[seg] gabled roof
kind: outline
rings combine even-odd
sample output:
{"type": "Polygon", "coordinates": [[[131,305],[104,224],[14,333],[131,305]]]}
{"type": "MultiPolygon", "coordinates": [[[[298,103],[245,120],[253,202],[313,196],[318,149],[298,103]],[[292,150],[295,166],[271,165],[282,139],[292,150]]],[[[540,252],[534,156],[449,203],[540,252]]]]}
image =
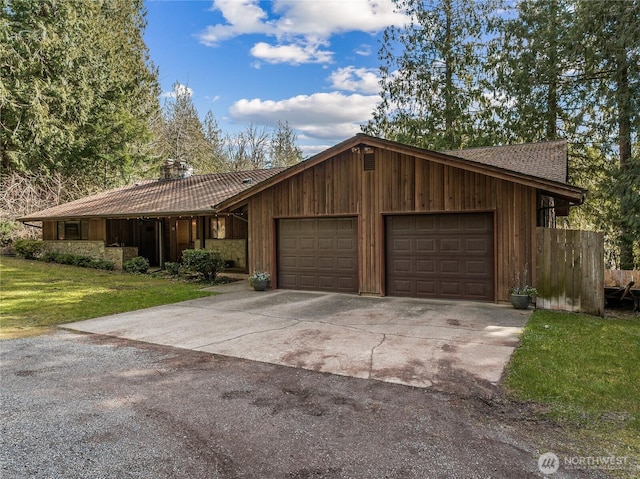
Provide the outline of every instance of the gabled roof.
{"type": "Polygon", "coordinates": [[[338,154],[358,146],[371,146],[414,156],[422,159],[488,175],[536,188],[552,196],[566,200],[573,204],[579,204],[583,202],[587,190],[566,184],[567,172],[567,143],[563,140],[515,145],[454,150],[443,152],[431,151],[360,133],[302,162],[297,164],[262,182],[234,196],[223,201],[216,206],[217,211],[229,210],[247,200],[250,196],[316,165],[338,154]]]}
{"type": "Polygon", "coordinates": [[[50,219],[109,217],[152,217],[212,213],[215,205],[281,172],[283,168],[253,170],[192,176],[185,179],[145,181],[129,186],[108,191],[26,215],[20,221],[38,221],[50,219]]]}
{"type": "Polygon", "coordinates": [[[567,143],[565,139],[552,141],[512,145],[463,149],[443,151],[442,153],[460,158],[517,172],[562,183],[566,183],[568,175],[567,166],[567,143]]]}

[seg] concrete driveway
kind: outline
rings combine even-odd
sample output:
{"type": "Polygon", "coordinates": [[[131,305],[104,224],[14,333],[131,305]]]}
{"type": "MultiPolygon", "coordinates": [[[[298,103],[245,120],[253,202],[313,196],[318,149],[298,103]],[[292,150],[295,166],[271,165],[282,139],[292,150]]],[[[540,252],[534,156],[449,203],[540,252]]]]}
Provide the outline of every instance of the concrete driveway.
{"type": "Polygon", "coordinates": [[[403,298],[364,297],[342,294],[283,290],[254,292],[243,282],[214,288],[223,294],[180,303],[88,320],[64,325],[66,329],[106,335],[263,362],[343,375],[415,386],[442,389],[443,385],[458,382],[464,378],[497,383],[519,339],[519,335],[531,311],[514,310],[510,306],[483,303],[403,298]]]}

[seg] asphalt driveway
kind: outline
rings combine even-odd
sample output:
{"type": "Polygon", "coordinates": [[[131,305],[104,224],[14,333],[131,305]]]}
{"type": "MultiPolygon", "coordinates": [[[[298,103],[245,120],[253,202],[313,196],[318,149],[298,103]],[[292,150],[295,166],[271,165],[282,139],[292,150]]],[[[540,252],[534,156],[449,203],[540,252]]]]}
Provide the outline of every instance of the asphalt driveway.
{"type": "Polygon", "coordinates": [[[398,298],[363,297],[354,295],[283,290],[254,292],[243,282],[216,288],[223,294],[180,303],[88,320],[64,325],[67,329],[105,335],[268,363],[295,367],[341,375],[444,390],[464,378],[497,384],[517,342],[530,313],[513,309],[509,306],[484,303],[398,298]]]}

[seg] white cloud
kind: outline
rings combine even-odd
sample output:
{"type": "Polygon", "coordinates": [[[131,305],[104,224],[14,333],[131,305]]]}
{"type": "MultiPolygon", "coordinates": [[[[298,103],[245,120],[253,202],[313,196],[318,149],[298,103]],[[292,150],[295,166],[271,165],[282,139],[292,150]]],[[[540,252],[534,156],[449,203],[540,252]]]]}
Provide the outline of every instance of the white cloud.
{"type": "Polygon", "coordinates": [[[334,34],[352,31],[363,31],[375,34],[390,25],[401,25],[406,21],[406,17],[402,14],[394,12],[395,6],[392,0],[334,0],[312,1],[288,0],[275,0],[273,9],[275,13],[280,13],[281,17],[277,22],[278,30],[282,33],[327,38],[334,34]]]}
{"type": "Polygon", "coordinates": [[[178,93],[182,94],[186,94],[189,96],[193,96],[193,90],[187,86],[179,83],[178,83],[173,86],[173,91],[169,92],[163,92],[161,95],[162,98],[176,98],[178,93]]]}
{"type": "Polygon", "coordinates": [[[278,121],[286,121],[296,130],[308,137],[319,139],[342,139],[352,136],[360,131],[360,124],[364,123],[369,120],[379,100],[379,96],[355,94],[347,95],[337,92],[317,93],[310,95],[300,95],[280,101],[253,99],[242,99],[233,104],[229,111],[231,117],[237,122],[261,124],[272,126],[277,125],[278,121]]]}
{"type": "Polygon", "coordinates": [[[332,88],[339,90],[358,92],[370,94],[376,94],[380,92],[379,78],[376,69],[358,68],[349,65],[348,67],[340,68],[332,72],[329,78],[332,88]]]}
{"type": "Polygon", "coordinates": [[[367,44],[360,44],[354,51],[357,55],[364,56],[370,56],[372,52],[372,50],[371,45],[367,44]]]}
{"type": "MultiPolygon", "coordinates": [[[[392,0],[325,0],[321,1],[275,0],[271,3],[273,18],[269,18],[269,12],[262,9],[258,0],[214,0],[211,10],[220,10],[227,23],[208,26],[199,36],[200,42],[208,46],[217,46],[223,41],[243,34],[261,34],[275,37],[278,45],[269,45],[263,42],[256,44],[251,51],[254,56],[270,63],[319,63],[330,62],[332,58],[331,52],[320,49],[332,35],[352,31],[362,31],[374,34],[391,25],[401,25],[407,20],[403,14],[394,11],[395,7],[392,0]]],[[[355,51],[360,55],[369,55],[371,50],[361,46],[355,51]]]]}
{"type": "Polygon", "coordinates": [[[211,10],[220,10],[228,23],[209,26],[201,33],[198,36],[201,42],[208,46],[216,46],[223,40],[235,37],[242,34],[263,33],[267,34],[271,33],[275,33],[275,28],[267,21],[268,14],[258,6],[258,0],[214,0],[211,10]]]}
{"type": "Polygon", "coordinates": [[[320,50],[318,45],[302,45],[294,44],[273,46],[264,42],[258,42],[251,50],[252,55],[260,60],[273,64],[282,63],[287,63],[295,65],[305,63],[325,63],[331,61],[333,53],[326,50],[320,50]]]}

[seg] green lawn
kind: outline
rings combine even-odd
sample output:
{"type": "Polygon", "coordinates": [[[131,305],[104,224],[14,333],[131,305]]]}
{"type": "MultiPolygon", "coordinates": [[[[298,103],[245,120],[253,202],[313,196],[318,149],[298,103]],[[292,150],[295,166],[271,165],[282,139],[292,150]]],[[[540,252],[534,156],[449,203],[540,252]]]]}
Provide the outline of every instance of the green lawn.
{"type": "Polygon", "coordinates": [[[0,257],[0,339],[40,333],[55,325],[116,313],[134,310],[206,296],[212,294],[201,290],[202,285],[173,281],[162,278],[154,278],[148,275],[132,275],[119,272],[104,271],[4,257],[0,257]]]}
{"type": "MultiPolygon", "coordinates": [[[[537,403],[543,415],[559,423],[584,445],[583,455],[612,455],[628,458],[634,464],[640,464],[640,319],[636,314],[624,319],[605,319],[586,315],[537,310],[532,315],[523,334],[521,344],[515,352],[509,366],[505,387],[515,399],[537,403]]],[[[622,477],[635,477],[636,471],[612,471],[622,477]]]]}

